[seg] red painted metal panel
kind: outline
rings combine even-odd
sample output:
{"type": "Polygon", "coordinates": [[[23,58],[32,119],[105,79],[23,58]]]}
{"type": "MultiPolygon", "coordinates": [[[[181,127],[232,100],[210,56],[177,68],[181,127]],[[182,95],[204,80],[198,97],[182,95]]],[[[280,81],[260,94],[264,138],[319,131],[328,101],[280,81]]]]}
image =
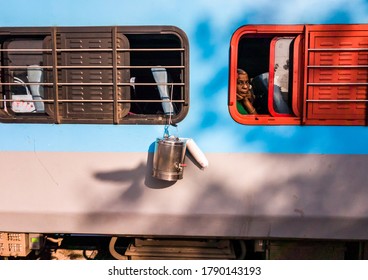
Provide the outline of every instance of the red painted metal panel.
{"type": "Polygon", "coordinates": [[[307,108],[307,120],[317,120],[326,121],[340,120],[344,121],[359,120],[364,120],[367,118],[368,80],[368,32],[365,30],[332,30],[327,30],[311,31],[309,35],[307,94],[306,100],[307,108]]]}

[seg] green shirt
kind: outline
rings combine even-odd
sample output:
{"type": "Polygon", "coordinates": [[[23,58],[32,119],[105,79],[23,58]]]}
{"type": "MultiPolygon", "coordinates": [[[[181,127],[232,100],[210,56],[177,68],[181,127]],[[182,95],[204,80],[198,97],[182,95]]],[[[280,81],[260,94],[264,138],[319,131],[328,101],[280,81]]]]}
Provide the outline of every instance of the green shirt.
{"type": "Polygon", "coordinates": [[[246,115],[248,114],[247,110],[246,110],[241,102],[237,101],[237,109],[240,114],[246,115]]]}

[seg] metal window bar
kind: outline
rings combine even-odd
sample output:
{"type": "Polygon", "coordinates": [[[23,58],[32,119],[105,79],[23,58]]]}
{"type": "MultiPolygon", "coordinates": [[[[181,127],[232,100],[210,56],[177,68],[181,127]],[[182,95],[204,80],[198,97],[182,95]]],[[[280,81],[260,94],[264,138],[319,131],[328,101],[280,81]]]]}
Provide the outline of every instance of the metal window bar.
{"type": "Polygon", "coordinates": [[[341,68],[368,68],[368,65],[309,65],[306,67],[311,68],[341,68]]]}
{"type": "MultiPolygon", "coordinates": [[[[163,85],[185,86],[185,83],[115,83],[119,86],[130,86],[137,85],[146,86],[163,85]]],[[[60,82],[56,84],[59,86],[111,86],[115,85],[113,82],[109,83],[64,83],[60,82]]],[[[51,86],[55,84],[53,83],[34,83],[24,82],[26,83],[22,83],[22,85],[38,85],[51,86]]],[[[0,85],[19,85],[19,83],[7,82],[5,83],[0,83],[0,85]]]]}
{"type": "MultiPolygon", "coordinates": [[[[165,102],[180,103],[184,103],[185,101],[184,99],[176,100],[155,100],[149,99],[145,100],[141,99],[119,99],[118,98],[117,103],[128,103],[132,102],[145,103],[161,103],[165,102]]],[[[94,99],[75,100],[77,99],[71,100],[73,99],[59,99],[58,102],[61,103],[114,103],[114,100],[110,99],[92,100],[94,99]]],[[[30,102],[37,102],[52,103],[56,102],[52,99],[44,99],[42,100],[33,100],[30,102]]],[[[9,101],[7,102],[17,101],[21,102],[24,101],[28,101],[29,103],[29,100],[11,99],[0,99],[0,101],[9,101]]]]}
{"type": "Polygon", "coordinates": [[[58,60],[56,51],[57,47],[57,33],[56,28],[52,28],[52,57],[53,65],[52,63],[53,69],[52,68],[53,74],[53,82],[54,102],[54,118],[55,122],[59,124],[61,122],[61,118],[59,112],[60,109],[58,99],[59,99],[58,74],[58,69],[56,68],[58,64],[58,60]]]}
{"type": "Polygon", "coordinates": [[[117,54],[118,56],[117,47],[117,28],[113,26],[111,35],[112,39],[112,48],[113,46],[112,55],[112,61],[113,67],[112,71],[113,89],[113,123],[116,124],[119,122],[118,113],[118,104],[119,106],[118,99],[118,84],[117,86],[118,80],[117,66],[118,64],[117,54]]]}
{"type": "Polygon", "coordinates": [[[348,102],[355,103],[353,102],[359,103],[363,103],[368,102],[368,100],[364,99],[359,99],[355,100],[349,99],[320,99],[322,100],[314,99],[308,99],[305,101],[310,102],[339,102],[343,103],[348,102]]]}
{"type": "MultiPolygon", "coordinates": [[[[52,47],[52,49],[0,49],[0,52],[26,52],[24,53],[33,52],[50,52],[52,53],[53,51],[60,52],[79,52],[83,51],[83,52],[87,51],[94,52],[110,52],[114,50],[113,48],[89,48],[61,49],[56,48],[55,51],[52,47]]],[[[118,52],[130,52],[139,51],[146,52],[144,51],[150,52],[155,51],[159,52],[160,51],[171,51],[176,52],[180,51],[181,52],[185,51],[185,48],[132,48],[128,49],[116,48],[117,53],[118,52]]]]}
{"type": "MultiPolygon", "coordinates": [[[[117,69],[149,69],[153,67],[157,68],[176,69],[184,69],[185,67],[186,66],[180,65],[166,65],[162,66],[164,65],[157,66],[159,65],[143,66],[137,66],[131,65],[129,66],[116,66],[117,69]]],[[[102,66],[104,65],[96,66],[81,66],[61,66],[57,65],[56,68],[59,69],[111,69],[114,67],[112,66],[102,66]]],[[[1,66],[0,64],[0,69],[26,69],[29,67],[27,66],[1,66]]],[[[39,66],[39,68],[44,69],[53,69],[53,66],[39,66]]]]}
{"type": "Polygon", "coordinates": [[[348,52],[355,51],[368,51],[368,48],[308,48],[308,51],[318,52],[319,51],[323,52],[328,51],[344,51],[348,52]]]}
{"type": "Polygon", "coordinates": [[[363,86],[368,85],[368,83],[361,82],[353,83],[355,82],[349,83],[345,83],[341,82],[343,83],[307,83],[307,86],[363,86]]]}

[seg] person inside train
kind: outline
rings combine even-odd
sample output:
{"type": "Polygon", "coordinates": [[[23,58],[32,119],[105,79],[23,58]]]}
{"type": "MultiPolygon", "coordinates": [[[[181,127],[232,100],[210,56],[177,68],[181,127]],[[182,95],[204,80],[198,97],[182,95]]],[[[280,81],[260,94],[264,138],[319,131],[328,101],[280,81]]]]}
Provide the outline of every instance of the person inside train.
{"type": "MultiPolygon", "coordinates": [[[[244,115],[251,114],[269,114],[268,107],[268,93],[269,73],[263,73],[253,78],[250,83],[249,77],[246,71],[242,69],[237,69],[237,108],[239,112],[244,115]]],[[[283,98],[282,93],[279,86],[275,84],[273,87],[274,88],[273,95],[273,106],[274,110],[278,113],[290,114],[291,110],[283,98]]]]}
{"type": "Polygon", "coordinates": [[[252,90],[252,88],[248,75],[246,71],[242,69],[237,69],[237,85],[236,89],[237,103],[237,108],[240,114],[246,115],[247,114],[257,114],[257,112],[254,106],[253,105],[255,101],[255,96],[252,90]]]}

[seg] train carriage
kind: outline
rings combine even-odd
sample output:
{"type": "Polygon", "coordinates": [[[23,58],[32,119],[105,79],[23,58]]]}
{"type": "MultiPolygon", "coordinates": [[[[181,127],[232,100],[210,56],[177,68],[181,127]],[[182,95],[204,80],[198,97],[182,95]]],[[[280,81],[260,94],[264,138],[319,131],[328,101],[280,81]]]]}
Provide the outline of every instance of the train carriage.
{"type": "Polygon", "coordinates": [[[219,103],[212,93],[214,86],[197,93],[192,90],[192,73],[199,73],[200,65],[191,60],[192,37],[185,30],[174,25],[46,26],[0,27],[0,165],[1,169],[0,238],[0,257],[40,258],[45,251],[61,248],[93,248],[107,252],[108,257],[121,259],[182,258],[210,259],[295,258],[365,259],[368,255],[367,157],[368,24],[247,24],[237,28],[226,40],[229,54],[226,60],[226,75],[220,76],[226,85],[225,94],[219,103]],[[257,114],[243,114],[237,110],[236,84],[239,67],[248,73],[258,103],[257,114]]]}

